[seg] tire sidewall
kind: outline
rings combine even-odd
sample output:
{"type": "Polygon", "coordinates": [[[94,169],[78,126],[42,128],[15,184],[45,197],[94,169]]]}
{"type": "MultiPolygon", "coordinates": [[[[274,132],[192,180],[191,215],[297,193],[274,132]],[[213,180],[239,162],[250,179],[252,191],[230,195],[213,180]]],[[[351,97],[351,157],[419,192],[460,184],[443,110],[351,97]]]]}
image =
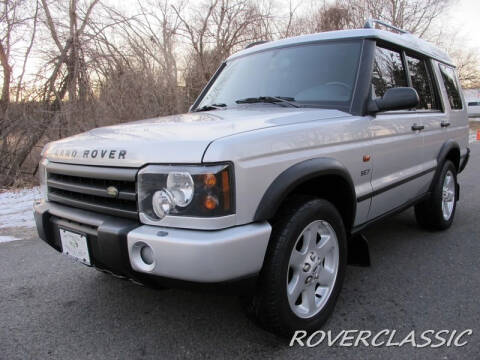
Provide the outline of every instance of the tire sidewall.
{"type": "Polygon", "coordinates": [[[445,229],[451,226],[455,215],[457,202],[458,198],[457,179],[457,173],[455,165],[449,160],[444,162],[439,178],[432,194],[434,201],[432,210],[435,212],[435,215],[438,219],[440,228],[445,229]],[[447,221],[443,216],[442,204],[443,186],[446,175],[449,170],[453,174],[455,191],[455,201],[454,201],[452,213],[449,219],[447,221]]]}
{"type": "Polygon", "coordinates": [[[296,212],[286,226],[283,226],[276,236],[286,239],[283,251],[278,252],[273,256],[280,256],[280,267],[279,272],[271,286],[276,287],[280,297],[278,312],[282,323],[289,325],[290,331],[297,330],[310,330],[317,329],[326,321],[333,310],[337,299],[340,292],[345,274],[347,259],[347,242],[345,228],[341,217],[335,207],[327,201],[319,199],[315,199],[308,202],[296,212]],[[332,291],[329,298],[323,308],[314,317],[306,319],[298,317],[291,309],[288,301],[287,290],[287,275],[290,257],[293,249],[299,236],[305,227],[316,220],[323,220],[329,223],[335,231],[338,243],[339,253],[339,262],[336,280],[332,291]]]}

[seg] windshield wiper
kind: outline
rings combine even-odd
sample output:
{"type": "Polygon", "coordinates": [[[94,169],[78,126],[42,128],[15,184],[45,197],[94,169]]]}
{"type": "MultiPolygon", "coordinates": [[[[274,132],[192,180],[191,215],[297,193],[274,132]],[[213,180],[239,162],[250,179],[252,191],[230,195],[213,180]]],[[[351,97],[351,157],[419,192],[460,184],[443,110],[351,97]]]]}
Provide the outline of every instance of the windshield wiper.
{"type": "Polygon", "coordinates": [[[262,96],[258,97],[252,97],[241,99],[234,101],[238,104],[251,103],[285,103],[291,106],[296,108],[301,107],[298,105],[291,102],[296,100],[295,99],[291,97],[277,96],[262,96]]]}
{"type": "Polygon", "coordinates": [[[205,105],[201,107],[194,110],[194,112],[206,111],[220,109],[226,107],[226,104],[222,103],[218,103],[220,104],[213,104],[205,105]]]}

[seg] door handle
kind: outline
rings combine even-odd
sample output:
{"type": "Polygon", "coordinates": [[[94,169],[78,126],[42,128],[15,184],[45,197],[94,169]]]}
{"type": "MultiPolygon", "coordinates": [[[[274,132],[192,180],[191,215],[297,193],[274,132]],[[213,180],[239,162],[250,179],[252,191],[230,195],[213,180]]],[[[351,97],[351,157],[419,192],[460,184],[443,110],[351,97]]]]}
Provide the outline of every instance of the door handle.
{"type": "Polygon", "coordinates": [[[442,128],[445,128],[450,126],[452,124],[448,122],[441,122],[441,124],[440,124],[442,128]]]}
{"type": "Polygon", "coordinates": [[[424,129],[425,127],[422,125],[413,124],[411,128],[413,132],[414,131],[420,131],[424,129]]]}

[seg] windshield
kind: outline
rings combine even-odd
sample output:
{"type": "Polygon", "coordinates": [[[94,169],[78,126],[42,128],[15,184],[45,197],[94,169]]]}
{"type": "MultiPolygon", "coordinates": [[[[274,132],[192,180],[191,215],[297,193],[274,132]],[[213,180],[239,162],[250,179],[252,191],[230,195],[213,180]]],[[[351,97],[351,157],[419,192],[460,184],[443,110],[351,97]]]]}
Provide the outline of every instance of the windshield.
{"type": "Polygon", "coordinates": [[[220,104],[227,107],[242,103],[248,98],[275,97],[291,100],[300,106],[315,106],[345,110],[349,109],[355,82],[361,48],[361,41],[342,41],[296,46],[285,48],[268,50],[228,61],[197,107],[207,107],[213,104],[220,104]]]}

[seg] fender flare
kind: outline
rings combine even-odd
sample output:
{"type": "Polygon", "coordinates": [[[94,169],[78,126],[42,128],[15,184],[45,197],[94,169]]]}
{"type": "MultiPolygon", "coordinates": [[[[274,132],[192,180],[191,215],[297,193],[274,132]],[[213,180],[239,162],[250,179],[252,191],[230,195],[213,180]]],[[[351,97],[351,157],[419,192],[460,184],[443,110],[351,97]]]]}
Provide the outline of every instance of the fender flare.
{"type": "Polygon", "coordinates": [[[254,221],[261,221],[270,220],[275,214],[286,197],[299,185],[314,178],[327,175],[333,175],[338,176],[345,180],[350,189],[350,196],[352,200],[352,204],[353,208],[351,216],[352,220],[352,224],[344,224],[352,227],[356,212],[356,194],[354,185],[351,177],[347,169],[337,160],[330,158],[315,158],[300,162],[290,167],[281,173],[270,185],[264,194],[258,206],[255,214],[254,221]]]}
{"type": "Polygon", "coordinates": [[[437,182],[441,172],[443,163],[446,161],[447,156],[452,150],[456,150],[460,155],[460,148],[459,144],[455,141],[450,139],[443,144],[437,156],[437,167],[429,189],[432,192],[433,188],[437,182]]]}

